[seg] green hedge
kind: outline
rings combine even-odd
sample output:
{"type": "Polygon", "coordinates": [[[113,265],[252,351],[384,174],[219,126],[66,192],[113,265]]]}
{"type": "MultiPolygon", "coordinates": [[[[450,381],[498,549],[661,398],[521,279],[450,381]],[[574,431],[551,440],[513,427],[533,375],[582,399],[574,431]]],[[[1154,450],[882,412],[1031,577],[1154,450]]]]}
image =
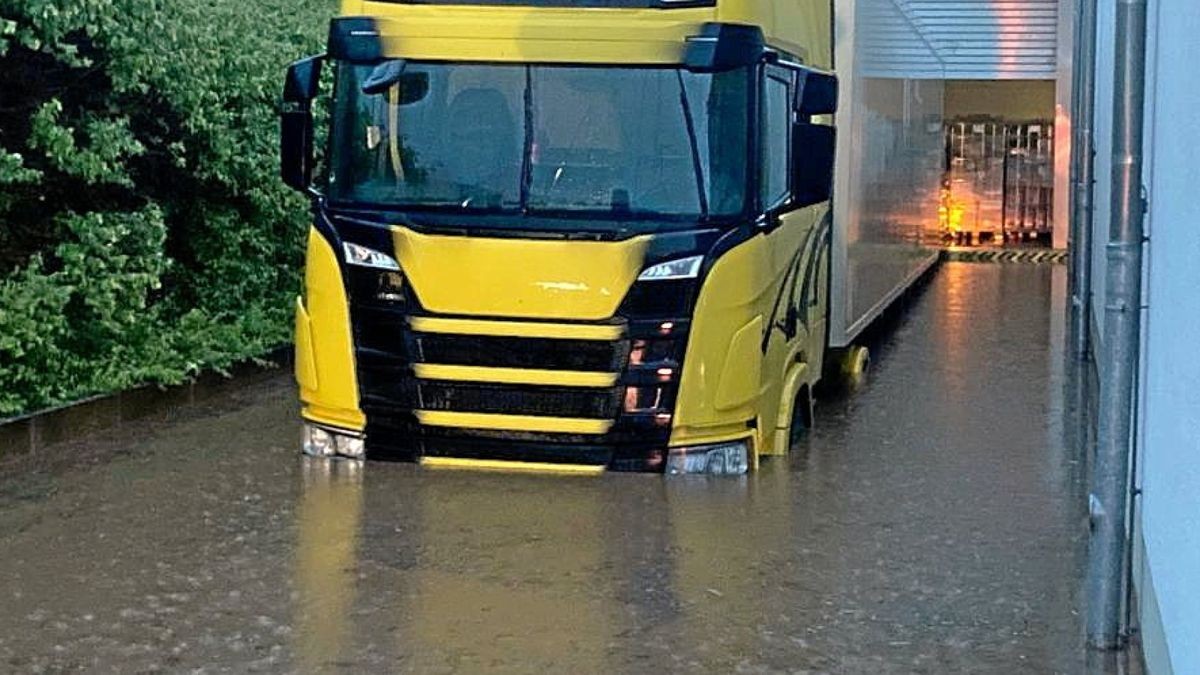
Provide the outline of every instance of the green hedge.
{"type": "Polygon", "coordinates": [[[329,0],[0,0],[0,417],[144,382],[176,383],[205,368],[220,369],[290,340],[290,299],[298,289],[307,212],[305,200],[282,187],[277,176],[277,108],[284,67],[290,60],[319,51],[335,2],[329,0]]]}

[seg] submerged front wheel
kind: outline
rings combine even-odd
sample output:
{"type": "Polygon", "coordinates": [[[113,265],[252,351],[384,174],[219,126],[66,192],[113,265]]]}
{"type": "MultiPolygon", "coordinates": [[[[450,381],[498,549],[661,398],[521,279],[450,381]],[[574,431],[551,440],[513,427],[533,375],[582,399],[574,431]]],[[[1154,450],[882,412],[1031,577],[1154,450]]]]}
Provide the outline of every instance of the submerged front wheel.
{"type": "Polygon", "coordinates": [[[812,428],[814,420],[814,399],[808,386],[803,386],[798,393],[794,401],[788,435],[789,448],[805,435],[808,430],[812,428]]]}

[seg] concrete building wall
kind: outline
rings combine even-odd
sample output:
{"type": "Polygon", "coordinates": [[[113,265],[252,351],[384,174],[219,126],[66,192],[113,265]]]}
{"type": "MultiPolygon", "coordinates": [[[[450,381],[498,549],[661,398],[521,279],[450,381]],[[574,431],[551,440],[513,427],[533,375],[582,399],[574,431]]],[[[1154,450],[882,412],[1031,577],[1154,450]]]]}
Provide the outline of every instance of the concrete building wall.
{"type": "Polygon", "coordinates": [[[1200,60],[1200,5],[1193,0],[1160,0],[1152,3],[1149,96],[1147,185],[1151,202],[1147,264],[1148,313],[1145,332],[1143,396],[1141,537],[1145,547],[1145,566],[1138,586],[1154,593],[1158,615],[1143,618],[1148,643],[1156,639],[1148,628],[1160,621],[1163,642],[1174,673],[1200,673],[1200,366],[1196,346],[1200,330],[1200,206],[1195,199],[1200,173],[1196,152],[1200,147],[1200,131],[1195,122],[1200,105],[1200,80],[1195,69],[1200,60]]]}
{"type": "MultiPolygon", "coordinates": [[[[1137,483],[1142,490],[1131,536],[1138,550],[1134,579],[1138,599],[1137,616],[1149,673],[1200,674],[1200,361],[1195,352],[1200,333],[1200,205],[1195,196],[1200,183],[1200,127],[1195,122],[1200,106],[1200,80],[1195,67],[1200,61],[1200,4],[1192,0],[1150,0],[1147,78],[1145,187],[1149,198],[1145,268],[1142,357],[1139,410],[1137,483]]],[[[1105,251],[1111,214],[1112,141],[1115,3],[1100,2],[1098,28],[1096,190],[1093,309],[1097,327],[1103,326],[1105,251]]],[[[1102,355],[1102,333],[1096,332],[1097,353],[1102,355]]],[[[1107,366],[1101,356],[1098,369],[1107,366]]]]}

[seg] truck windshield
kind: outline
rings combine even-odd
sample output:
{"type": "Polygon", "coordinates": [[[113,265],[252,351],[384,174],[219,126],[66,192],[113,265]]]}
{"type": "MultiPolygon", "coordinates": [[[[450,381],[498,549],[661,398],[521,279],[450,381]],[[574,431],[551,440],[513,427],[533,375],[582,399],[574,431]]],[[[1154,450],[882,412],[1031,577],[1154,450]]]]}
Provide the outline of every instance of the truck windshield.
{"type": "Polygon", "coordinates": [[[329,199],[334,203],[390,208],[444,209],[594,217],[688,219],[737,215],[743,209],[747,180],[749,69],[703,75],[676,68],[584,67],[408,63],[396,83],[372,94],[362,91],[377,66],[340,63],[332,112],[329,199]]]}

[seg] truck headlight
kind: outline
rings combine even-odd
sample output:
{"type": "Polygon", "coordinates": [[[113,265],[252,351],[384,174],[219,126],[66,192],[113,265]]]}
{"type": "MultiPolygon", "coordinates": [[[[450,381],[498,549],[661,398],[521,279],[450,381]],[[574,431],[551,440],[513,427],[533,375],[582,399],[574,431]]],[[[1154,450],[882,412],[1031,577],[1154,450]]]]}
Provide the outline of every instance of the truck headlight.
{"type": "Polygon", "coordinates": [[[343,248],[345,260],[349,264],[385,270],[399,271],[400,267],[397,261],[389,254],[361,245],[343,241],[343,248]]]}
{"type": "Polygon", "coordinates": [[[365,440],[363,436],[350,433],[343,433],[307,422],[303,426],[302,450],[304,454],[316,457],[333,457],[338,456],[353,459],[365,459],[365,440]]]}
{"type": "Polygon", "coordinates": [[[670,448],[668,454],[666,472],[673,475],[682,474],[737,475],[746,474],[749,468],[749,444],[747,440],[736,441],[709,445],[670,448]]]}
{"type": "Polygon", "coordinates": [[[302,452],[307,455],[317,457],[329,457],[336,454],[336,441],[333,434],[320,427],[305,423],[303,427],[302,452]]]}
{"type": "Polygon", "coordinates": [[[340,456],[355,459],[361,459],[365,458],[365,442],[364,438],[344,435],[338,437],[337,442],[337,451],[340,456]]]}
{"type": "Polygon", "coordinates": [[[643,281],[674,280],[694,278],[698,276],[704,257],[700,255],[688,257],[659,263],[647,268],[639,275],[638,280],[643,281]]]}

